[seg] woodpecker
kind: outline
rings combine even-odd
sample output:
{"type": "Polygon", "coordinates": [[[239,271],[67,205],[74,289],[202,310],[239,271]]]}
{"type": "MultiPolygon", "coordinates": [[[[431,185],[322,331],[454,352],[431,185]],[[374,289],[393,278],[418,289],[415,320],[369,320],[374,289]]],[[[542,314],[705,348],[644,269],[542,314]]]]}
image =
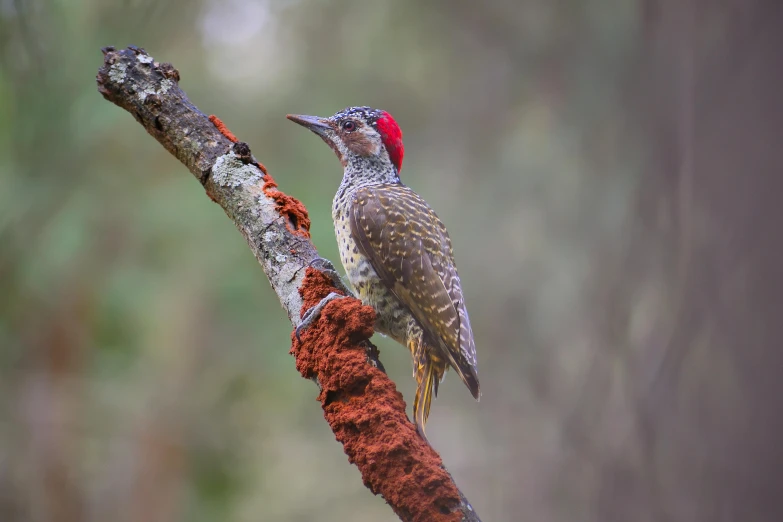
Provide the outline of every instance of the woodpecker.
{"type": "MultiPolygon", "coordinates": [[[[363,106],[346,108],[329,117],[287,115],[288,119],[307,128],[319,136],[334,150],[344,169],[342,181],[333,200],[332,213],[341,261],[354,294],[365,304],[372,306],[376,312],[375,330],[390,337],[410,350],[417,387],[414,402],[414,421],[422,438],[427,441],[424,430],[433,396],[437,396],[438,386],[449,366],[454,369],[476,400],[480,397],[475,344],[459,276],[454,262],[451,241],[444,225],[424,199],[401,182],[400,175],[404,153],[401,129],[388,112],[363,106]]],[[[306,315],[303,325],[309,324],[327,301],[340,296],[332,294],[306,315]]]]}

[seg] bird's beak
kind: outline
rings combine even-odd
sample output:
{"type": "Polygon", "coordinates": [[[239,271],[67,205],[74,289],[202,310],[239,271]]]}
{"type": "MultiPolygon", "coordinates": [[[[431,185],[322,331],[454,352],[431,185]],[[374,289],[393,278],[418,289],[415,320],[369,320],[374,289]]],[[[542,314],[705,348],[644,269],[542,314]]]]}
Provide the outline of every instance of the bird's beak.
{"type": "Polygon", "coordinates": [[[285,117],[290,120],[309,129],[320,136],[325,137],[327,130],[331,130],[331,128],[328,124],[324,122],[324,118],[314,116],[289,114],[285,117]]]}

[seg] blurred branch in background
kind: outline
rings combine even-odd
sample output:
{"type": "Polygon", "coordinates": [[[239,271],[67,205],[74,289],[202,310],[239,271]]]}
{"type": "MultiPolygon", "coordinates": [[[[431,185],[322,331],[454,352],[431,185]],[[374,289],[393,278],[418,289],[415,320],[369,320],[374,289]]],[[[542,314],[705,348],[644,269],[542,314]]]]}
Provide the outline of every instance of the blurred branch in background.
{"type": "MultiPolygon", "coordinates": [[[[179,87],[179,72],[169,63],[158,63],[142,49],[133,46],[119,52],[110,47],[104,49],[104,63],[97,76],[98,90],[106,99],[131,113],[143,127],[194,174],[213,201],[219,204],[241,232],[262,267],[294,327],[301,325],[300,315],[335,290],[332,282],[309,265],[318,257],[309,235],[310,223],[302,203],[280,192],[265,167],[254,159],[247,144],[240,142],[215,116],[208,118],[198,110],[179,87]]],[[[435,451],[420,438],[405,414],[405,405],[391,380],[382,371],[373,346],[368,344],[374,320],[373,310],[351,298],[330,302],[316,323],[307,328],[300,341],[294,336],[292,352],[302,375],[318,383],[325,416],[351,460],[361,471],[365,483],[373,493],[381,495],[404,522],[481,522],[471,505],[457,488],[435,451]]]]}

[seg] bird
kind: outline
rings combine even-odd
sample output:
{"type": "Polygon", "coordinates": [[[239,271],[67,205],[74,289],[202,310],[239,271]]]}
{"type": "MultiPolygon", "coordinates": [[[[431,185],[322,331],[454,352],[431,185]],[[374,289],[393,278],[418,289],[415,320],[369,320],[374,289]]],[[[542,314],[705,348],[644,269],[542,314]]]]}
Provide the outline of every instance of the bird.
{"type": "MultiPolygon", "coordinates": [[[[433,400],[449,366],[455,371],[477,401],[480,397],[476,349],[460,278],[455,264],[451,240],[444,224],[425,200],[402,182],[400,176],[404,155],[402,132],[394,118],[386,111],[364,106],[352,106],[327,117],[288,114],[287,118],[315,133],[334,150],[343,168],[343,176],[333,200],[332,215],[340,258],[354,296],[376,311],[375,331],[385,335],[409,349],[413,364],[413,375],[417,385],[413,408],[414,423],[420,436],[427,442],[425,427],[433,400]]],[[[328,301],[343,296],[333,293],[307,312],[297,332],[309,325],[328,301]]],[[[326,260],[327,269],[333,271],[333,265],[326,260]]]]}

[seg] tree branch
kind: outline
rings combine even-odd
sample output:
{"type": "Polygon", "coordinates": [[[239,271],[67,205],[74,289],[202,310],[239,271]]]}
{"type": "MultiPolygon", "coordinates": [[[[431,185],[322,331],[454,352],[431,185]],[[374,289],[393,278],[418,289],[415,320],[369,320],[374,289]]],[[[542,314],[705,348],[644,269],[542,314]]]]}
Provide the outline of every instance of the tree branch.
{"type": "MultiPolygon", "coordinates": [[[[132,46],[123,50],[104,48],[104,63],[97,75],[98,91],[108,100],[131,113],[143,127],[194,174],[212,200],[220,205],[242,234],[263,269],[294,327],[300,325],[302,313],[334,289],[329,278],[309,265],[318,255],[309,238],[309,219],[304,205],[281,191],[263,166],[254,159],[247,144],[238,141],[216,117],[208,117],[194,106],[179,87],[179,73],[171,64],[159,64],[142,49],[132,46]]],[[[292,333],[292,352],[301,375],[318,382],[324,415],[352,463],[359,468],[366,486],[375,494],[381,494],[402,521],[481,521],[446,469],[437,453],[419,437],[413,424],[407,419],[404,400],[377,360],[377,349],[369,342],[375,317],[373,309],[352,298],[333,300],[324,309],[319,320],[302,334],[300,343],[292,333]]]]}

